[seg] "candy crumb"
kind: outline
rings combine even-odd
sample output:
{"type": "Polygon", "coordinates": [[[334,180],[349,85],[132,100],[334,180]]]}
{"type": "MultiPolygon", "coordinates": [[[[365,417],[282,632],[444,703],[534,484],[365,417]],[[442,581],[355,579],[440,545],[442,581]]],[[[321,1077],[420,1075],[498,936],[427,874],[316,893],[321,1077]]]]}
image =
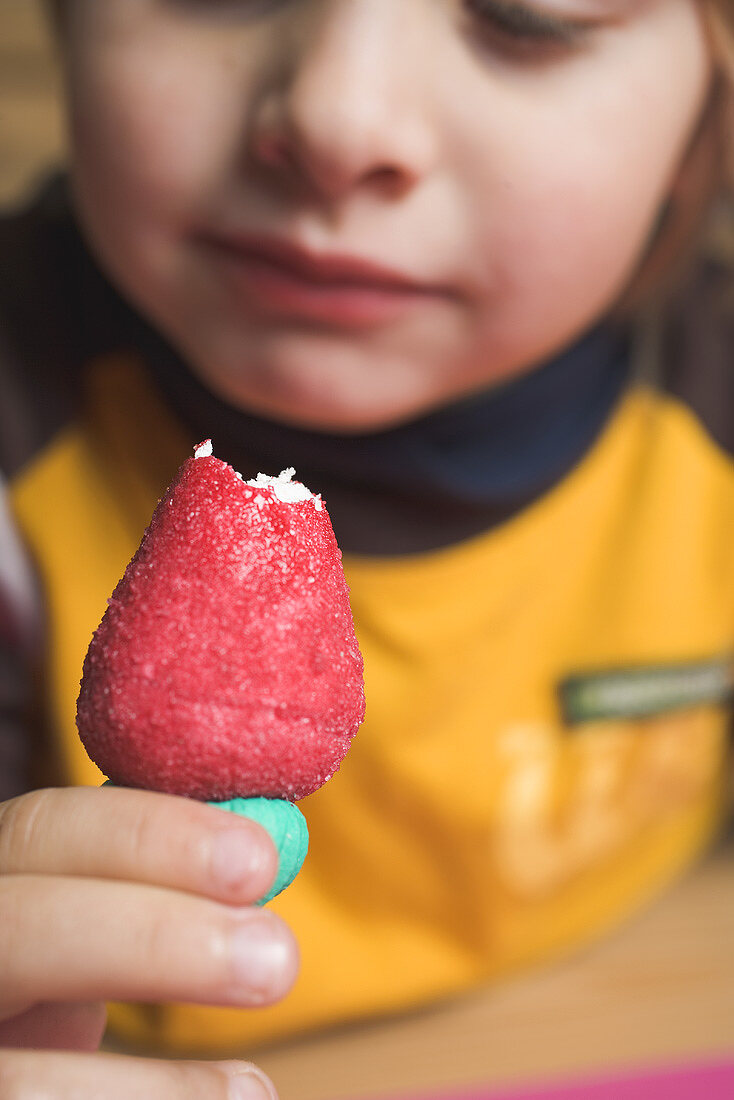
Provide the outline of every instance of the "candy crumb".
{"type": "Polygon", "coordinates": [[[266,488],[271,490],[279,501],[286,503],[295,503],[313,499],[313,496],[308,488],[300,482],[294,481],[295,469],[287,468],[281,472],[278,478],[259,473],[256,479],[248,480],[246,484],[255,488],[266,488]]]}

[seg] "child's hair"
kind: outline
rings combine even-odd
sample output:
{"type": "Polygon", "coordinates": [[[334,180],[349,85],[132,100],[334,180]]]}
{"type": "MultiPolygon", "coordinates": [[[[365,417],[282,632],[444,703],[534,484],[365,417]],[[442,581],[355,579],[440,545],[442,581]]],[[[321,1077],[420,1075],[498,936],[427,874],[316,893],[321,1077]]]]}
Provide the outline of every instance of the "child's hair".
{"type": "Polygon", "coordinates": [[[734,10],[730,0],[699,0],[702,6],[714,62],[714,75],[705,107],[685,155],[674,188],[663,210],[654,236],[632,282],[617,307],[618,315],[627,316],[650,304],[659,304],[698,252],[703,251],[724,260],[734,273],[734,10]]]}

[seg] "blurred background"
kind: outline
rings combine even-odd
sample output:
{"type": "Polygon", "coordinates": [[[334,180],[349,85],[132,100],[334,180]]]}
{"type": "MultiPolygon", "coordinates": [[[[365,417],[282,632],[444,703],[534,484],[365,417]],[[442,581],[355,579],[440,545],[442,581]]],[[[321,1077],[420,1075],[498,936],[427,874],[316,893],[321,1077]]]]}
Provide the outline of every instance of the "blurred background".
{"type": "Polygon", "coordinates": [[[28,184],[47,166],[63,157],[63,123],[58,94],[59,76],[50,42],[38,0],[0,0],[0,203],[6,205],[21,195],[28,184]]]}
{"type": "MultiPolygon", "coordinates": [[[[517,1082],[553,1082],[628,1073],[638,1068],[674,1066],[688,1074],[691,1066],[725,1062],[734,1056],[734,881],[731,843],[723,842],[707,861],[660,902],[601,945],[541,973],[406,1017],[376,1023],[253,1053],[277,1084],[284,1100],[335,1100],[339,1098],[418,1095],[457,1096],[463,1089],[490,1098],[517,1082]]],[[[30,185],[63,156],[64,138],[59,99],[59,75],[38,0],[0,0],[0,206],[15,205],[30,185]]],[[[598,1097],[734,1097],[734,1073],[727,1077],[691,1078],[690,1092],[669,1079],[657,1084],[608,1085],[598,1097]]],[[[592,1097],[598,1094],[584,1085],[580,1091],[554,1092],[553,1097],[592,1097]]]]}

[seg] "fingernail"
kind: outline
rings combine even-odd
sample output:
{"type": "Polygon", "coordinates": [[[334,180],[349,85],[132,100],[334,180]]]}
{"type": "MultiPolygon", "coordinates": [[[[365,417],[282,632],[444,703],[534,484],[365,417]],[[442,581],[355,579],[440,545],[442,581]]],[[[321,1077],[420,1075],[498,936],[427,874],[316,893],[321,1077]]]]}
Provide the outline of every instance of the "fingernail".
{"type": "Polygon", "coordinates": [[[237,927],[232,934],[230,944],[233,974],[236,984],[248,990],[254,1002],[269,1000],[285,992],[288,987],[288,979],[291,969],[291,947],[284,935],[278,933],[270,920],[251,918],[237,927]]]}
{"type": "Polygon", "coordinates": [[[221,888],[230,891],[249,883],[259,886],[267,875],[268,854],[264,844],[244,829],[225,830],[214,836],[211,849],[210,866],[212,876],[221,888]]]}
{"type": "Polygon", "coordinates": [[[229,1100],[278,1100],[278,1095],[272,1083],[263,1072],[253,1065],[222,1063],[221,1067],[229,1078],[229,1100]]]}

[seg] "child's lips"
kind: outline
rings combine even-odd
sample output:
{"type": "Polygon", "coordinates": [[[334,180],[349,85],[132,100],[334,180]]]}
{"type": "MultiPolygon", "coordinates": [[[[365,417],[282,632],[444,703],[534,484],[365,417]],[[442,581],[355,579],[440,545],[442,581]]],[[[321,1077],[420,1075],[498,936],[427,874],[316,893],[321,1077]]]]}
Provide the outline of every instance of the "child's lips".
{"type": "Polygon", "coordinates": [[[340,256],[316,256],[287,242],[273,238],[207,238],[203,239],[217,260],[230,290],[240,303],[256,307],[268,313],[303,317],[329,323],[363,326],[390,321],[419,306],[434,305],[455,296],[447,287],[418,284],[409,278],[360,258],[340,256]]]}

